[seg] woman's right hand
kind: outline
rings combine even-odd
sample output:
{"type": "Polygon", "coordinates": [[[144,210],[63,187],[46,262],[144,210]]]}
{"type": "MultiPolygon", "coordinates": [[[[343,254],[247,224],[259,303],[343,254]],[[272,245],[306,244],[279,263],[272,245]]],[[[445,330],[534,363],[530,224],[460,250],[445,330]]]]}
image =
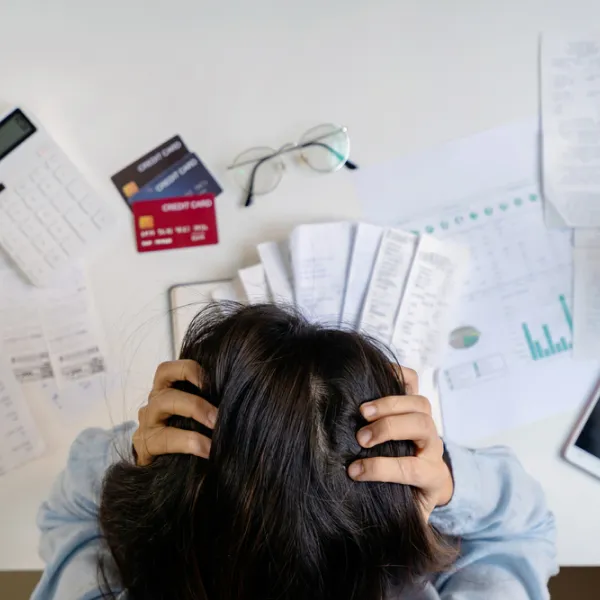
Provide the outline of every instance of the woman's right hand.
{"type": "Polygon", "coordinates": [[[431,412],[431,406],[427,398],[418,395],[418,378],[415,371],[405,368],[401,368],[405,383],[407,396],[390,396],[362,404],[360,410],[368,424],[357,432],[357,440],[362,447],[367,448],[390,441],[410,440],[414,442],[416,449],[415,456],[399,457],[376,457],[357,460],[350,465],[348,471],[351,478],[357,481],[372,481],[405,484],[413,486],[421,490],[424,513],[427,519],[435,507],[448,504],[453,496],[454,484],[451,471],[444,459],[444,445],[437,431],[431,412]]]}
{"type": "Polygon", "coordinates": [[[205,458],[209,456],[211,440],[197,432],[167,426],[166,421],[173,415],[192,418],[211,429],[216,425],[217,409],[202,398],[171,387],[174,382],[185,380],[201,388],[202,370],[199,364],[191,360],[179,360],[162,363],[157,369],[147,405],[141,408],[138,414],[139,426],[133,436],[133,444],[137,465],[144,466],[150,464],[154,457],[163,454],[191,454],[205,458]]]}

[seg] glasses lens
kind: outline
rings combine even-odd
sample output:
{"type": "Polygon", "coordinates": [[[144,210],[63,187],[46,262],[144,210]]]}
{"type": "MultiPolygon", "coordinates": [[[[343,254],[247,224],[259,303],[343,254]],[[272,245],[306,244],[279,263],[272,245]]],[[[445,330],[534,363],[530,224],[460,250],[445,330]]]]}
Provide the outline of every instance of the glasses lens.
{"type": "Polygon", "coordinates": [[[276,151],[267,147],[256,147],[248,150],[239,155],[232,164],[237,165],[232,168],[234,178],[239,186],[245,191],[249,191],[252,175],[255,169],[253,194],[265,194],[273,190],[279,183],[281,179],[284,166],[279,156],[266,160],[265,158],[273,155],[276,151]]]}
{"type": "Polygon", "coordinates": [[[340,168],[348,160],[350,149],[350,142],[345,128],[332,124],[324,124],[311,129],[304,134],[300,141],[300,145],[302,148],[301,155],[304,160],[312,169],[322,172],[331,172],[340,168]]]}

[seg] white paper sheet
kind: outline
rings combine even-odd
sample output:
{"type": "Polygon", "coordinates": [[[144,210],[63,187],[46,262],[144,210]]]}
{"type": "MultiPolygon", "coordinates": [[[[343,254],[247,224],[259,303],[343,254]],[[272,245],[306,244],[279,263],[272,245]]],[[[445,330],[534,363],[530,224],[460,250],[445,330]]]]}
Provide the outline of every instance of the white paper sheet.
{"type": "Polygon", "coordinates": [[[402,230],[388,229],[383,235],[369,284],[360,321],[359,330],[378,339],[385,344],[391,343],[397,316],[416,248],[418,239],[416,235],[402,230]]]}
{"type": "Polygon", "coordinates": [[[242,303],[246,303],[247,299],[241,282],[238,276],[232,280],[224,282],[218,285],[212,290],[211,295],[212,299],[217,302],[228,301],[242,303]]]}
{"type": "Polygon", "coordinates": [[[594,227],[600,224],[600,35],[572,34],[548,34],[543,36],[541,50],[541,88],[544,194],[570,227],[594,227]]]}
{"type": "Polygon", "coordinates": [[[573,233],[573,246],[576,248],[600,247],[600,229],[589,228],[591,229],[575,229],[573,233]]]}
{"type": "Polygon", "coordinates": [[[12,266],[4,254],[0,253],[0,351],[7,359],[26,396],[42,396],[60,409],[65,417],[70,419],[78,415],[90,404],[105,397],[108,383],[106,377],[106,363],[100,329],[83,271],[79,268],[75,268],[58,281],[55,287],[42,289],[36,288],[26,283],[12,266]]]}
{"type": "Polygon", "coordinates": [[[465,442],[567,410],[583,401],[598,372],[598,363],[579,363],[572,360],[571,351],[573,340],[570,232],[545,229],[538,190],[534,185],[517,189],[500,190],[457,211],[455,207],[406,224],[412,229],[433,233],[443,239],[451,239],[468,247],[472,258],[472,265],[448,342],[448,351],[439,378],[446,434],[458,441],[465,442]],[[565,376],[571,381],[570,387],[565,385],[565,376]]]}
{"type": "Polygon", "coordinates": [[[259,263],[250,267],[245,268],[238,271],[238,275],[249,303],[254,304],[267,303],[271,301],[270,295],[263,265],[259,263]]]}
{"type": "Polygon", "coordinates": [[[342,312],[341,324],[357,329],[366,296],[367,290],[371,277],[384,229],[381,227],[365,223],[358,223],[356,227],[347,280],[342,312]]]}
{"type": "Polygon", "coordinates": [[[71,418],[83,413],[91,404],[105,399],[109,387],[107,359],[98,319],[84,273],[80,270],[75,270],[71,275],[68,282],[63,282],[59,288],[44,290],[45,297],[39,308],[41,320],[59,390],[59,397],[56,403],[71,418]]]}
{"type": "Polygon", "coordinates": [[[437,239],[426,234],[420,237],[417,249],[403,295],[392,338],[392,346],[401,364],[420,371],[428,367],[437,367],[446,348],[450,325],[453,319],[468,264],[469,256],[465,247],[437,239]]]}
{"type": "Polygon", "coordinates": [[[571,315],[572,298],[570,233],[563,231],[548,231],[544,223],[537,187],[537,122],[533,119],[456,141],[416,156],[393,161],[358,173],[358,189],[366,218],[450,239],[469,248],[471,259],[470,273],[452,330],[447,357],[438,376],[446,436],[459,442],[467,443],[562,412],[582,406],[598,376],[599,364],[595,361],[573,361],[568,348],[572,338],[565,307],[571,315]],[[533,341],[545,344],[544,324],[561,345],[564,338],[568,349],[533,360],[523,328],[524,323],[532,334],[533,341]]]}
{"type": "Polygon", "coordinates": [[[339,222],[299,226],[293,230],[290,240],[290,247],[296,304],[309,319],[337,326],[340,321],[353,236],[354,226],[348,222],[339,222]]]}
{"type": "Polygon", "coordinates": [[[600,359],[600,246],[576,247],[573,252],[574,266],[574,339],[573,344],[574,354],[577,359],[600,359]]]}
{"type": "Polygon", "coordinates": [[[275,302],[282,302],[288,304],[293,304],[294,300],[294,294],[292,282],[291,267],[289,248],[288,243],[266,242],[258,245],[257,248],[261,262],[264,268],[265,273],[271,296],[275,302]]]}
{"type": "Polygon", "coordinates": [[[42,454],[45,448],[42,438],[37,428],[27,405],[22,391],[10,368],[0,359],[0,476],[11,469],[15,468],[28,461],[38,457],[42,454]]]}

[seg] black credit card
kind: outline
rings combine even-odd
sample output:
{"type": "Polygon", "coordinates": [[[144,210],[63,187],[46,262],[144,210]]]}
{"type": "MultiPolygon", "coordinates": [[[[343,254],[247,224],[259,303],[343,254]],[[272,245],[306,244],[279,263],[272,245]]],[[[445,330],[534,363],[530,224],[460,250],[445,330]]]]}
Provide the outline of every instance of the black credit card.
{"type": "Polygon", "coordinates": [[[189,153],[188,149],[179,136],[174,136],[130,165],[113,175],[111,179],[122,197],[126,201],[139,192],[142,188],[168,169],[177,163],[189,153]]]}

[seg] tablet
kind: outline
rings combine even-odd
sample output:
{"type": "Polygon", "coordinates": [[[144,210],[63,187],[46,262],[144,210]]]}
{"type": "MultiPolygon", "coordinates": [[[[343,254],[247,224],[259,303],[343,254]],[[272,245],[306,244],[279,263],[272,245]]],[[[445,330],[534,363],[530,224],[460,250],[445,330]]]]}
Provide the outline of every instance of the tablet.
{"type": "Polygon", "coordinates": [[[565,447],[563,454],[566,460],[595,476],[600,478],[600,385],[598,385],[595,390],[589,403],[565,447]]]}

